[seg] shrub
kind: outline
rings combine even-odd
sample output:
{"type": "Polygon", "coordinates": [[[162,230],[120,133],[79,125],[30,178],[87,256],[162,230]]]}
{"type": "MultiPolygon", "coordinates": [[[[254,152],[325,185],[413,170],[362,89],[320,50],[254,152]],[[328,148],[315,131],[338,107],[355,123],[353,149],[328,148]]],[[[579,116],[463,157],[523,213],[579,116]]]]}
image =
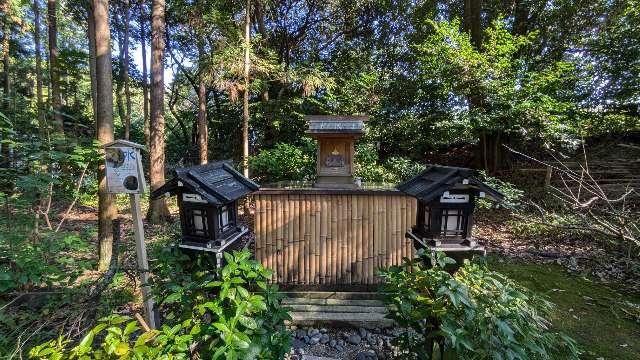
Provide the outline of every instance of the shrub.
{"type": "MultiPolygon", "coordinates": [[[[513,184],[509,182],[487,175],[485,171],[481,171],[479,176],[482,181],[494,189],[500,192],[504,195],[504,200],[497,205],[508,209],[515,210],[519,209],[522,204],[522,200],[524,196],[524,191],[518,188],[513,184]]],[[[489,209],[492,205],[492,203],[485,199],[479,199],[478,203],[480,208],[489,209]]]]}
{"type": "Polygon", "coordinates": [[[162,281],[171,267],[176,273],[172,281],[163,282],[163,286],[157,292],[161,311],[166,317],[160,329],[142,332],[137,322],[126,316],[114,315],[104,318],[74,347],[69,348],[70,340],[63,336],[32,348],[29,354],[32,359],[79,359],[102,358],[137,359],[190,359],[195,354],[204,359],[282,359],[290,348],[290,336],[283,323],[290,317],[280,305],[281,296],[276,287],[267,285],[266,280],[272,273],[250,258],[250,251],[245,251],[223,254],[227,263],[221,270],[214,270],[210,267],[203,267],[188,274],[181,272],[191,267],[203,264],[207,261],[203,255],[191,262],[179,256],[177,261],[168,263],[158,270],[162,281]],[[253,288],[261,289],[260,293],[251,292],[253,288]],[[184,265],[175,267],[176,263],[184,265]]]}
{"type": "Polygon", "coordinates": [[[393,157],[388,159],[383,165],[379,164],[379,158],[374,145],[370,143],[358,143],[356,147],[355,161],[356,165],[355,175],[361,178],[364,182],[373,183],[390,183],[395,184],[409,179],[424,170],[425,166],[409,159],[400,157],[393,157]]]}
{"type": "Polygon", "coordinates": [[[267,182],[274,182],[288,180],[309,180],[315,175],[315,151],[312,146],[300,147],[284,143],[279,143],[272,149],[266,149],[261,151],[250,159],[250,165],[253,176],[260,181],[267,182]]]}
{"type": "Polygon", "coordinates": [[[409,359],[431,359],[436,345],[441,351],[460,359],[578,359],[578,351],[573,340],[566,336],[553,330],[547,320],[552,304],[503,276],[484,267],[467,261],[453,276],[444,270],[444,266],[455,262],[441,253],[430,256],[421,251],[415,260],[405,259],[402,266],[393,267],[380,273],[384,281],[381,289],[390,310],[389,316],[402,326],[408,329],[396,342],[402,351],[401,357],[409,359]],[[429,269],[422,264],[429,259],[434,265],[429,269]]]}

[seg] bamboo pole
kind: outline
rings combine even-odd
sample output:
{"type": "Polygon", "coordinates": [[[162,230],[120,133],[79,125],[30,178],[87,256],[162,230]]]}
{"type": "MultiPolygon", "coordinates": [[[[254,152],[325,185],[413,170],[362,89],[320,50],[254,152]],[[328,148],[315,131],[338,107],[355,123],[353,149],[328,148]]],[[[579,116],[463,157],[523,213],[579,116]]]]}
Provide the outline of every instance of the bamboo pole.
{"type": "Polygon", "coordinates": [[[337,197],[333,195],[330,197],[331,203],[330,209],[331,215],[331,278],[332,284],[337,284],[338,274],[338,269],[337,248],[338,250],[337,241],[338,232],[337,215],[337,197]]]}
{"type": "Polygon", "coordinates": [[[348,259],[347,266],[347,278],[346,280],[348,284],[352,284],[354,262],[353,258],[355,252],[353,234],[353,223],[352,219],[353,217],[352,213],[353,209],[353,194],[345,196],[346,203],[346,207],[345,220],[347,231],[347,235],[345,241],[348,259]]]}
{"type": "Polygon", "coordinates": [[[320,276],[318,280],[321,284],[325,284],[326,280],[327,272],[327,207],[326,196],[320,196],[318,200],[320,203],[320,214],[319,212],[320,220],[320,256],[319,260],[320,264],[320,276]]]}
{"type": "Polygon", "coordinates": [[[293,283],[298,285],[300,271],[299,264],[299,248],[300,244],[299,227],[300,218],[299,207],[299,195],[293,195],[291,200],[293,208],[293,220],[292,224],[293,228],[293,256],[294,260],[292,264],[293,272],[293,283]]]}
{"type": "Polygon", "coordinates": [[[371,251],[373,248],[373,233],[372,235],[373,225],[371,219],[372,205],[371,200],[371,196],[366,195],[363,199],[363,216],[366,216],[363,220],[363,230],[364,234],[363,239],[363,269],[364,283],[369,285],[369,270],[370,266],[369,262],[369,258],[371,251]]]}
{"type": "Polygon", "coordinates": [[[254,196],[256,209],[255,210],[255,221],[254,219],[255,226],[256,242],[255,249],[256,247],[255,255],[256,261],[262,264],[263,262],[263,254],[262,256],[264,242],[264,238],[263,234],[264,228],[263,222],[264,216],[264,210],[262,201],[262,197],[259,195],[254,196]]]}
{"type": "Polygon", "coordinates": [[[322,215],[322,201],[321,199],[325,197],[316,195],[314,201],[316,212],[316,216],[315,223],[316,231],[315,254],[316,271],[315,280],[315,284],[320,284],[321,270],[321,256],[322,244],[321,237],[322,215]]]}
{"type": "MultiPolygon", "coordinates": [[[[415,226],[416,222],[417,201],[415,199],[411,199],[410,204],[409,211],[410,209],[410,214],[409,219],[411,220],[410,225],[411,227],[415,226]]],[[[415,249],[412,243],[409,248],[410,252],[409,253],[409,257],[411,258],[415,257],[415,249]]]]}
{"type": "Polygon", "coordinates": [[[355,240],[355,275],[352,279],[353,283],[360,284],[362,283],[362,216],[361,201],[362,197],[359,195],[353,195],[353,209],[352,207],[353,215],[353,223],[355,228],[355,232],[354,236],[355,240]]]}
{"type": "Polygon", "coordinates": [[[399,265],[401,261],[402,248],[404,236],[402,230],[402,221],[403,219],[402,214],[402,210],[403,196],[394,196],[395,202],[396,207],[394,213],[396,217],[396,223],[394,240],[395,250],[394,255],[395,261],[393,265],[399,265]]]}
{"type": "Polygon", "coordinates": [[[265,235],[266,257],[267,267],[272,270],[272,275],[269,281],[274,281],[275,269],[273,265],[273,234],[273,222],[272,218],[273,214],[273,203],[270,195],[264,195],[265,207],[265,212],[266,228],[265,235]]]}
{"type": "Polygon", "coordinates": [[[304,246],[305,242],[304,233],[304,196],[300,195],[297,200],[298,207],[298,211],[297,213],[299,218],[298,221],[298,259],[297,257],[298,265],[298,283],[303,285],[304,281],[304,263],[303,259],[304,255],[304,246]]]}
{"type": "Polygon", "coordinates": [[[407,202],[408,204],[406,197],[401,197],[401,215],[402,219],[401,224],[401,235],[400,233],[401,238],[402,250],[400,255],[401,259],[407,256],[406,253],[407,248],[406,245],[406,239],[405,234],[408,229],[407,226],[407,202]]]}
{"type": "Polygon", "coordinates": [[[309,196],[309,205],[310,217],[309,230],[310,234],[309,241],[309,283],[314,285],[315,275],[315,240],[315,235],[316,237],[315,228],[315,219],[316,215],[314,205],[314,198],[311,196],[309,196]]]}
{"type": "Polygon", "coordinates": [[[304,280],[305,284],[310,284],[309,277],[310,270],[309,247],[311,237],[310,230],[310,207],[308,195],[304,195],[304,209],[305,213],[304,220],[304,224],[305,228],[304,233],[304,257],[303,255],[304,263],[304,280]]]}
{"type": "Polygon", "coordinates": [[[282,222],[279,224],[282,228],[282,280],[285,284],[289,283],[289,241],[292,239],[289,235],[289,195],[279,195],[282,199],[282,222]]]}
{"type": "Polygon", "coordinates": [[[283,279],[282,277],[283,273],[282,260],[282,251],[283,229],[281,225],[282,223],[282,198],[278,195],[274,195],[275,215],[275,222],[274,224],[276,236],[276,262],[277,274],[276,278],[278,283],[282,283],[283,279]]]}
{"type": "Polygon", "coordinates": [[[397,213],[396,200],[396,196],[389,196],[388,205],[388,213],[387,217],[389,220],[389,225],[387,247],[387,262],[385,268],[389,267],[395,263],[396,239],[397,233],[396,224],[397,226],[396,217],[397,213]]]}

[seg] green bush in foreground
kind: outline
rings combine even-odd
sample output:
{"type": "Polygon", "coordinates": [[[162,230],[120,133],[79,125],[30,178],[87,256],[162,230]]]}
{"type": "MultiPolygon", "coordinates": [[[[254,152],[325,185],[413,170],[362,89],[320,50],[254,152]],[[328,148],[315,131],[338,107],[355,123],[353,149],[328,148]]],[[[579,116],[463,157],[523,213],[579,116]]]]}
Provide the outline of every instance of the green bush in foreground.
{"type": "MultiPolygon", "coordinates": [[[[63,336],[32,348],[29,354],[31,359],[190,359],[196,356],[202,359],[282,359],[290,348],[290,336],[284,325],[284,320],[290,319],[288,314],[280,305],[281,296],[275,287],[265,284],[272,272],[249,258],[251,253],[247,250],[231,254],[225,253],[226,265],[214,276],[215,271],[205,269],[193,274],[190,281],[176,273],[176,278],[184,281],[167,282],[159,294],[166,295],[160,304],[162,311],[166,316],[162,326],[157,330],[141,332],[139,323],[126,316],[112,315],[102,319],[76,346],[70,348],[71,340],[63,336]],[[253,293],[249,290],[255,287],[261,289],[261,293],[253,293]]],[[[184,269],[178,266],[173,270],[177,273],[184,269]]]]}
{"type": "Polygon", "coordinates": [[[439,348],[446,358],[467,359],[578,359],[578,350],[574,341],[566,335],[554,331],[547,320],[552,304],[496,272],[488,270],[485,266],[465,261],[464,265],[453,275],[444,270],[445,265],[455,262],[439,252],[431,259],[435,265],[429,269],[421,262],[431,256],[420,252],[419,257],[413,260],[405,259],[403,265],[380,272],[384,281],[382,289],[390,309],[390,315],[399,325],[408,329],[395,341],[401,351],[400,358],[411,359],[433,359],[434,349],[439,348]]]}

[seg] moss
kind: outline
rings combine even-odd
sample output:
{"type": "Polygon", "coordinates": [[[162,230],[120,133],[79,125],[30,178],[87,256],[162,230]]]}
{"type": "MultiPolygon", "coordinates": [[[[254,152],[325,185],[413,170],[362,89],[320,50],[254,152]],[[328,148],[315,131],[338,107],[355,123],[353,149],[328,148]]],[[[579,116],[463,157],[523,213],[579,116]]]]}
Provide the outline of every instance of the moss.
{"type": "Polygon", "coordinates": [[[551,321],[555,327],[574,338],[584,352],[582,359],[640,359],[640,323],[626,315],[623,309],[626,301],[636,304],[640,303],[640,296],[626,294],[605,284],[568,273],[560,266],[553,264],[539,264],[516,261],[499,262],[496,258],[489,258],[489,266],[534,291],[547,295],[552,302],[556,304],[551,321]]]}

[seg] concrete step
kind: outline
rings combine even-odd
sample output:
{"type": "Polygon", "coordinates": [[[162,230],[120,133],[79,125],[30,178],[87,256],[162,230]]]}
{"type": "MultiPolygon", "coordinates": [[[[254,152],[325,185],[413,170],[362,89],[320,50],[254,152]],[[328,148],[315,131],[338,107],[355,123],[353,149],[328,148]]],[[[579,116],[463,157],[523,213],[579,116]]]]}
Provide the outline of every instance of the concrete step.
{"type": "Polygon", "coordinates": [[[368,329],[389,327],[394,325],[393,320],[387,319],[383,313],[361,312],[348,312],[350,313],[317,311],[311,312],[295,312],[290,312],[292,319],[292,324],[299,326],[311,326],[318,327],[320,326],[335,327],[347,326],[368,328],[368,329]]]}
{"type": "Polygon", "coordinates": [[[289,309],[292,320],[290,325],[321,327],[339,327],[343,326],[362,327],[371,329],[393,326],[395,322],[386,318],[387,310],[383,302],[379,300],[379,294],[375,293],[351,292],[294,292],[287,293],[288,298],[283,299],[282,304],[289,309]]]}
{"type": "Polygon", "coordinates": [[[381,300],[371,300],[367,299],[363,300],[355,300],[335,299],[331,298],[327,299],[323,298],[286,298],[282,300],[282,305],[329,305],[348,306],[346,305],[355,306],[384,306],[381,300]]]}
{"type": "Polygon", "coordinates": [[[378,313],[387,314],[387,309],[383,306],[354,306],[342,305],[338,306],[328,305],[305,305],[301,304],[299,305],[285,305],[285,307],[291,311],[298,312],[320,312],[343,313],[359,313],[365,311],[369,313],[378,313]]]}
{"type": "Polygon", "coordinates": [[[283,294],[290,298],[322,299],[356,300],[363,300],[378,299],[380,298],[380,294],[376,292],[350,292],[328,291],[284,291],[283,294]]]}

